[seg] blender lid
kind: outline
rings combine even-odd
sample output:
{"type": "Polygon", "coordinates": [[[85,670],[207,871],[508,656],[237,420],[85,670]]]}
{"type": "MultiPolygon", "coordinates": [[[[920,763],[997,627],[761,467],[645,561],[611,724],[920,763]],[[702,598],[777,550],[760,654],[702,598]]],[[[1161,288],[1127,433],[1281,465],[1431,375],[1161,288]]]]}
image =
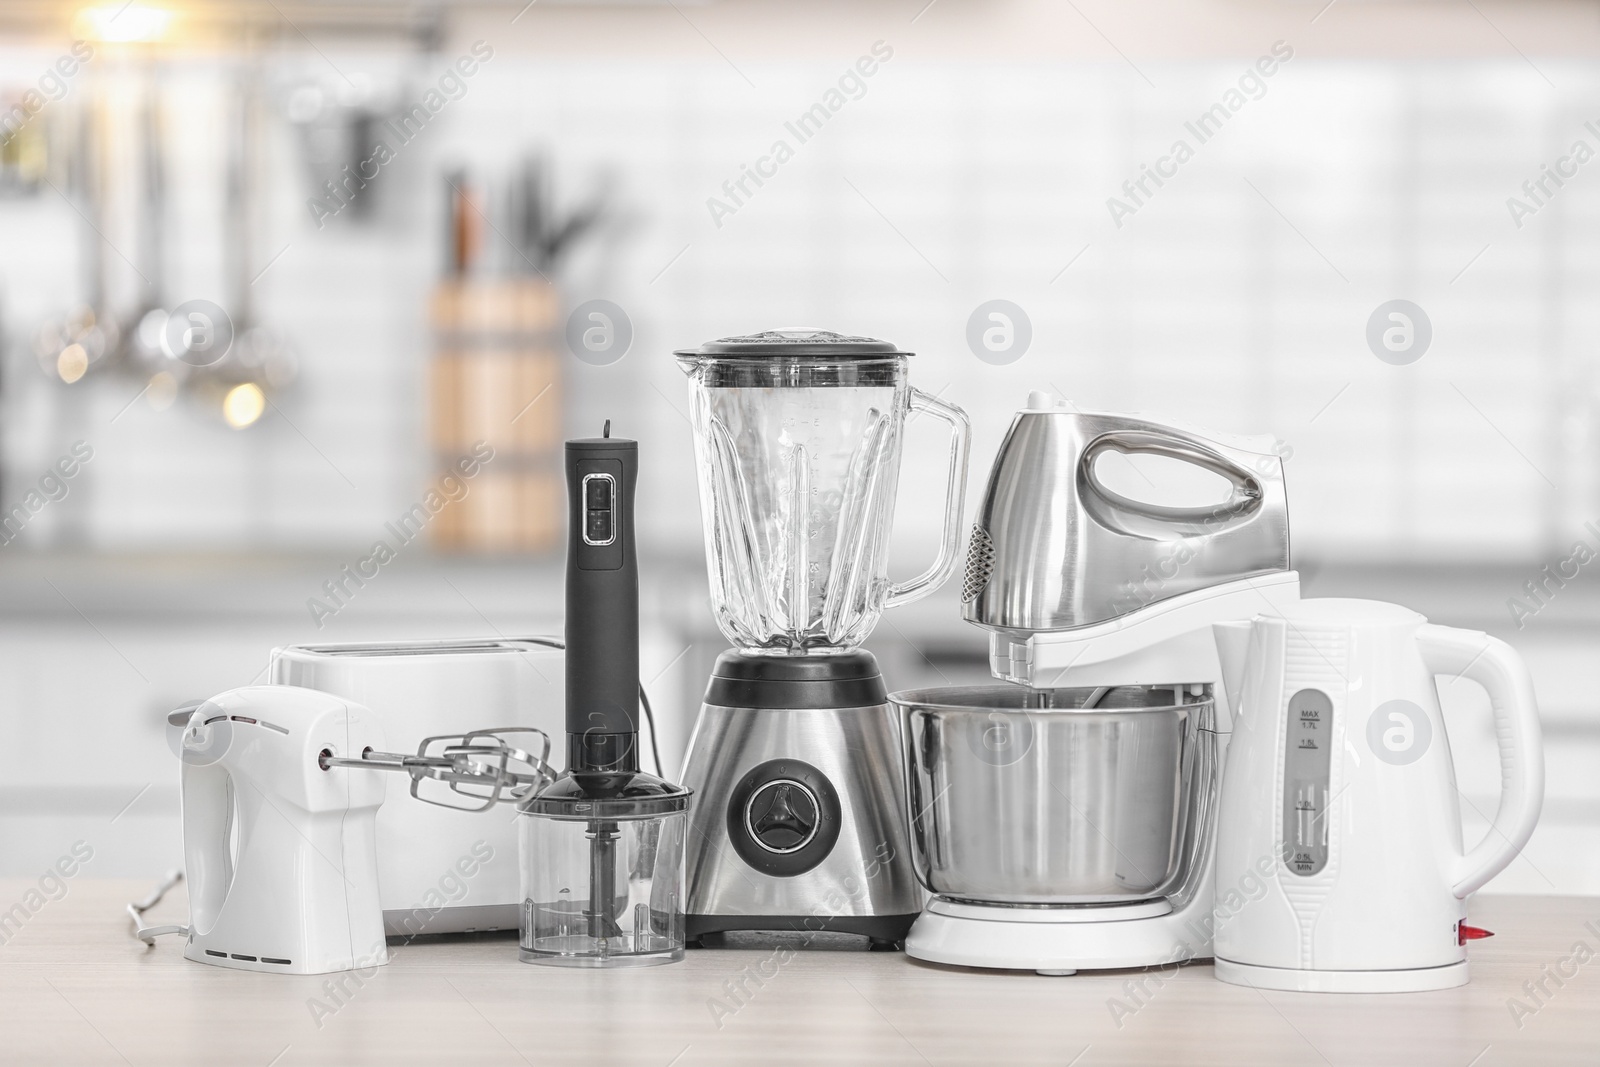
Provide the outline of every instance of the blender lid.
{"type": "Polygon", "coordinates": [[[773,358],[878,359],[895,356],[909,356],[914,353],[901,351],[893,343],[873,338],[846,335],[814,327],[785,327],[747,335],[723,338],[706,342],[696,349],[676,350],[674,355],[681,357],[712,357],[754,359],[773,358]]]}

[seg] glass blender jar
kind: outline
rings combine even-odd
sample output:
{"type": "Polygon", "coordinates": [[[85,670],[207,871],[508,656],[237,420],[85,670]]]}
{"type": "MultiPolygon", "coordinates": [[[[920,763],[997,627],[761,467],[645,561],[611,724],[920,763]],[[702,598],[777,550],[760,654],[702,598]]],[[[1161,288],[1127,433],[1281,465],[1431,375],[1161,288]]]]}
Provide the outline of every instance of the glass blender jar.
{"type": "Polygon", "coordinates": [[[682,782],[695,793],[687,839],[687,936],[691,944],[739,930],[850,933],[887,948],[903,940],[922,905],[905,830],[905,784],[898,726],[875,657],[860,648],[885,608],[913,601],[939,588],[955,567],[965,481],[969,426],[964,412],[908,384],[909,355],[888,342],[812,329],[784,329],[724,339],[675,354],[689,381],[711,600],[718,628],[736,647],[717,659],[685,761],[682,782]],[[930,568],[907,582],[888,578],[888,551],[906,422],[917,411],[948,423],[951,440],[940,549],[930,568]]]}
{"type": "Polygon", "coordinates": [[[723,635],[746,652],[774,655],[813,655],[846,652],[862,644],[884,609],[925,597],[947,580],[956,564],[969,432],[965,412],[909,385],[907,354],[888,342],[812,329],[785,329],[705,343],[698,349],[674,353],[688,377],[713,611],[723,635]],[[924,573],[904,583],[889,582],[887,545],[893,517],[905,423],[910,412],[925,412],[949,423],[953,433],[941,543],[936,561],[924,573]]]}

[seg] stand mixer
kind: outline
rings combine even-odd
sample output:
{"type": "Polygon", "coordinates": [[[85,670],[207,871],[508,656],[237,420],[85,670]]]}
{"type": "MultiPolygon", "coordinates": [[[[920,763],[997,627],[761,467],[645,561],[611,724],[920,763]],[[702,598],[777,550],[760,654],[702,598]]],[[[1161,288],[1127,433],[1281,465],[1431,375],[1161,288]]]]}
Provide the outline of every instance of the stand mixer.
{"type": "Polygon", "coordinates": [[[675,354],[688,375],[712,604],[719,628],[737,647],[718,658],[689,748],[682,779],[696,794],[689,837],[687,925],[690,942],[734,930],[831,931],[867,936],[879,948],[902,940],[921,905],[905,838],[903,777],[896,724],[874,656],[859,648],[885,608],[911,602],[937,589],[955,568],[965,482],[968,427],[964,412],[909,385],[909,355],[887,342],[811,329],[787,329],[716,341],[675,354]],[[940,549],[932,566],[910,582],[890,582],[887,558],[905,423],[913,411],[947,422],[952,434],[940,549]]]}
{"type": "Polygon", "coordinates": [[[920,878],[935,895],[906,940],[908,954],[937,963],[1070,974],[1079,969],[1145,966],[1211,956],[1216,798],[1238,684],[1225,670],[1238,631],[1213,624],[1279,612],[1299,599],[1299,577],[1291,570],[1283,467],[1270,438],[1222,440],[1137,417],[1073,412],[1049,394],[1035,393],[1013,422],[995,461],[970,542],[962,600],[964,619],[990,631],[991,673],[1017,687],[927,690],[892,695],[906,719],[913,844],[920,878]],[[1231,486],[1226,501],[1184,509],[1130,499],[1105,485],[1096,463],[1107,452],[1160,455],[1218,474],[1231,486]]]}

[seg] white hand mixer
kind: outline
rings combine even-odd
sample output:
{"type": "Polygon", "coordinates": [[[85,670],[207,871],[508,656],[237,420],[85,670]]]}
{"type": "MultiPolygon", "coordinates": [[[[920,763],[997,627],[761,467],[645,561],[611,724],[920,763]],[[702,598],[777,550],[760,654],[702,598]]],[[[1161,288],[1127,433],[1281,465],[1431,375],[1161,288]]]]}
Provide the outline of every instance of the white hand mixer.
{"type": "Polygon", "coordinates": [[[172,713],[168,724],[181,730],[183,821],[191,919],[187,926],[143,927],[142,916],[180,876],[170,876],[151,898],[128,906],[140,939],[151,945],[161,933],[187,936],[187,959],[244,970],[305,974],[373,967],[387,962],[377,871],[374,818],[386,791],[378,771],[406,772],[414,799],[467,811],[486,811],[499,802],[515,802],[555,777],[548,764],[550,737],[536,728],[507,727],[425,738],[414,755],[379,751],[384,742],[375,717],[365,706],[312,689],[274,685],[238,688],[172,713]],[[538,754],[507,742],[506,736],[537,734],[538,754]]]}

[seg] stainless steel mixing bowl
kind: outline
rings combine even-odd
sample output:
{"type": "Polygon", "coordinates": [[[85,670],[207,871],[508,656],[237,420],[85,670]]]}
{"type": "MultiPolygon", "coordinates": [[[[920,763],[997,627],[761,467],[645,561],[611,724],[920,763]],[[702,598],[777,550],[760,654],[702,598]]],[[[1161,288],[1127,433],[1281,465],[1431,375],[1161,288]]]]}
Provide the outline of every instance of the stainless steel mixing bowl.
{"type": "Polygon", "coordinates": [[[931,892],[956,899],[1017,904],[1125,903],[1178,893],[1196,864],[1199,835],[1209,823],[1204,787],[1216,767],[1213,706],[1209,697],[1184,694],[1184,686],[1035,690],[1014,686],[983,686],[903,691],[889,696],[904,716],[913,861],[920,880],[931,892]]]}

